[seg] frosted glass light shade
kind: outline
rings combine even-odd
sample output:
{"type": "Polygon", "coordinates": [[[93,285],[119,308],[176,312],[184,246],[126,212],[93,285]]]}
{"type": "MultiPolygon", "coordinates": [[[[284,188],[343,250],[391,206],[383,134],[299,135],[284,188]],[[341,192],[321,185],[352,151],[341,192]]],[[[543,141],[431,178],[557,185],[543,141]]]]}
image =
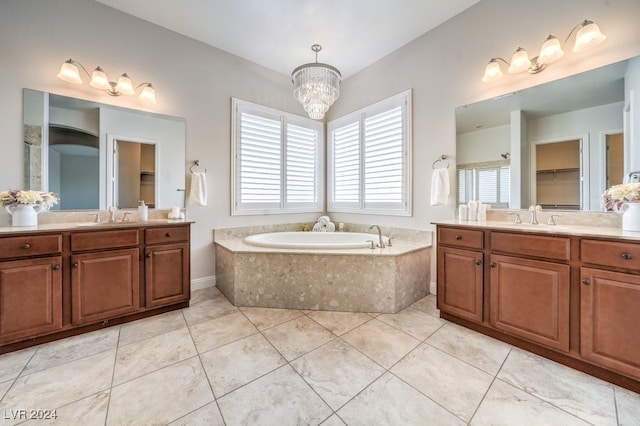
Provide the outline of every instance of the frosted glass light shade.
{"type": "Polygon", "coordinates": [[[77,66],[73,63],[72,59],[65,61],[62,65],[57,77],[65,81],[76,84],[80,84],[82,83],[77,66]]]}
{"type": "Polygon", "coordinates": [[[156,102],[155,91],[152,85],[148,83],[143,89],[139,97],[142,101],[149,102],[155,104],[156,102]]]}
{"type": "Polygon", "coordinates": [[[519,47],[516,51],[512,57],[510,65],[508,69],[508,73],[520,73],[528,70],[531,65],[531,61],[530,60],[527,52],[523,48],[519,47]]]}
{"type": "Polygon", "coordinates": [[[597,25],[591,21],[585,20],[576,35],[575,43],[572,51],[577,53],[585,51],[602,43],[607,37],[602,33],[597,25]]]}
{"type": "Polygon", "coordinates": [[[495,59],[492,59],[487,65],[485,69],[484,75],[482,79],[483,82],[487,83],[491,82],[496,81],[502,78],[503,73],[499,64],[495,59]]]}
{"type": "Polygon", "coordinates": [[[542,64],[549,64],[561,58],[564,54],[564,52],[557,37],[550,35],[543,44],[541,48],[540,53],[538,57],[538,62],[542,64]]]}
{"type": "Polygon", "coordinates": [[[110,89],[109,79],[102,69],[100,67],[96,67],[92,74],[90,83],[89,83],[92,87],[103,90],[107,90],[110,89]]]}
{"type": "Polygon", "coordinates": [[[126,73],[123,73],[119,78],[115,90],[122,94],[129,95],[133,95],[135,92],[133,85],[130,79],[126,73]]]}

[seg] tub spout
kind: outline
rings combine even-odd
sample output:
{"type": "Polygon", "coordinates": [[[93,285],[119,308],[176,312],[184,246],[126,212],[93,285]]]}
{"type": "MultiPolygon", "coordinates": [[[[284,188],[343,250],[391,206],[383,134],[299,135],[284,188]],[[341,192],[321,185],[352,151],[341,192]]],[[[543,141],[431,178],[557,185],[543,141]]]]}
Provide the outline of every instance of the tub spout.
{"type": "Polygon", "coordinates": [[[368,229],[370,230],[374,228],[376,228],[378,233],[379,240],[378,247],[381,248],[385,248],[385,245],[382,237],[382,233],[380,228],[378,225],[374,224],[375,225],[371,225],[368,229]]]}

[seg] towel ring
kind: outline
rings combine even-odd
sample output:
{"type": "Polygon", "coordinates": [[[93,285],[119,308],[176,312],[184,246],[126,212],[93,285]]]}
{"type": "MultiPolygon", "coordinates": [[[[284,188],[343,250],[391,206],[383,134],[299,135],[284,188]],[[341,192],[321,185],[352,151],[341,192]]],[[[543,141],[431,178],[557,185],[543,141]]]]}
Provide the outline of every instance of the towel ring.
{"type": "MultiPolygon", "coordinates": [[[[441,155],[432,165],[432,167],[435,171],[436,167],[436,164],[445,160],[448,158],[446,155],[441,155]]],[[[449,168],[449,164],[447,161],[446,166],[447,170],[449,168]]]]}
{"type": "MultiPolygon", "coordinates": [[[[195,160],[191,166],[189,168],[190,173],[194,173],[193,167],[198,167],[200,166],[200,162],[199,160],[195,160]]],[[[205,167],[205,172],[206,174],[207,170],[205,167]]]]}

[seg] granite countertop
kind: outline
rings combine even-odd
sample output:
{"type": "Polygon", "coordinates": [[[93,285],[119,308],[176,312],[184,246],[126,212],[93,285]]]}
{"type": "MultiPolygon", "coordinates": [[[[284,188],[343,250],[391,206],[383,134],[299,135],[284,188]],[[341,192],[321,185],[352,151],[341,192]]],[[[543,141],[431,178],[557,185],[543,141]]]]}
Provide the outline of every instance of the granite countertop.
{"type": "Polygon", "coordinates": [[[261,247],[245,243],[243,238],[237,238],[235,239],[226,239],[214,241],[215,243],[228,250],[233,252],[252,253],[286,253],[309,254],[346,255],[363,255],[394,256],[409,253],[421,249],[431,247],[431,243],[392,239],[392,247],[370,249],[368,248],[358,248],[340,249],[336,248],[330,249],[292,249],[261,247]]]}
{"type": "Polygon", "coordinates": [[[0,234],[12,234],[19,233],[21,234],[62,231],[70,231],[108,229],[127,228],[131,227],[150,226],[169,226],[178,224],[195,223],[192,221],[182,219],[178,220],[168,219],[149,219],[148,221],[142,222],[138,221],[124,222],[99,222],[101,223],[87,222],[55,223],[43,224],[32,227],[0,227],[0,234]]]}
{"type": "Polygon", "coordinates": [[[454,219],[431,222],[436,225],[460,226],[483,229],[514,231],[533,233],[552,234],[552,235],[608,237],[640,241],[640,232],[624,231],[620,228],[597,226],[573,225],[569,224],[555,225],[539,224],[535,225],[526,223],[518,223],[503,221],[467,221],[454,219]]]}

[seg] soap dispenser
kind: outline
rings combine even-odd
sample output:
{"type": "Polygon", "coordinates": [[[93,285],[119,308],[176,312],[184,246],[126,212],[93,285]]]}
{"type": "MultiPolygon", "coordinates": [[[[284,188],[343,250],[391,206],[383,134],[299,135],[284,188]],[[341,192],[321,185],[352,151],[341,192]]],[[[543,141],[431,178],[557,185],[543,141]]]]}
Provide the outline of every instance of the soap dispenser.
{"type": "Polygon", "coordinates": [[[139,220],[145,223],[148,219],[148,206],[146,205],[145,204],[144,200],[141,200],[139,205],[138,208],[138,212],[139,220]]]}

